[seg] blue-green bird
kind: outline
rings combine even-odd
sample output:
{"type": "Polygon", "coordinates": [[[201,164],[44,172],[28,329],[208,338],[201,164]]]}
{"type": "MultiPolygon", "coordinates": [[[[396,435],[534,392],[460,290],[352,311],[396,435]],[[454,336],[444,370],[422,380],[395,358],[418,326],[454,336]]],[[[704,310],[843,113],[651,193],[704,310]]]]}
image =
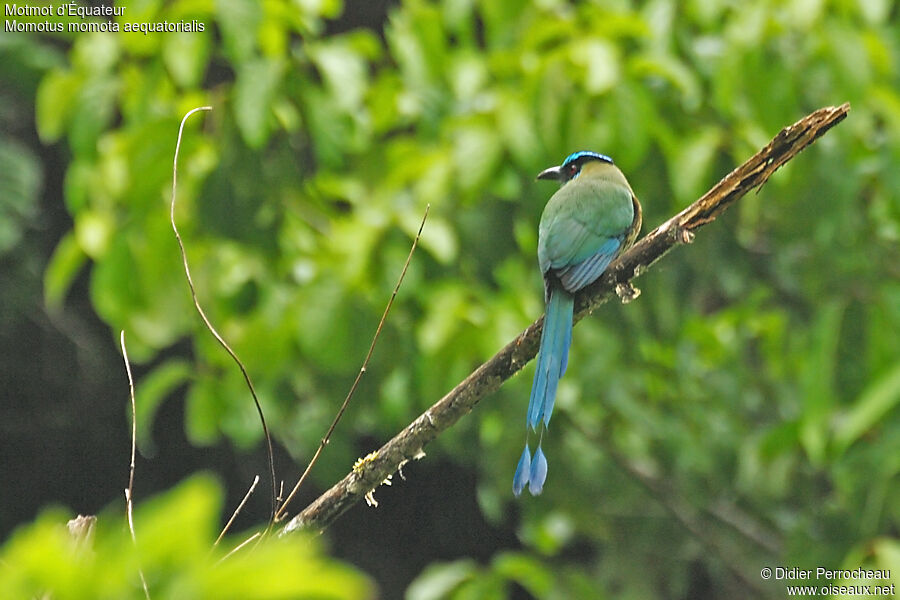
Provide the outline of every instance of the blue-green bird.
{"type": "Polygon", "coordinates": [[[543,212],[539,227],[538,258],[544,281],[546,309],[536,369],[526,420],[526,444],[514,475],[513,492],[517,497],[527,485],[532,496],[541,494],[547,473],[547,460],[541,448],[542,432],[549,424],[554,404],[558,382],[566,369],[573,324],[574,294],[600,277],[613,260],[632,245],[641,227],[642,215],[641,207],[626,178],[608,156],[587,151],[570,154],[561,165],[544,170],[536,178],[557,180],[563,185],[550,199],[543,212]],[[527,439],[528,428],[539,434],[537,449],[532,458],[527,439]]]}

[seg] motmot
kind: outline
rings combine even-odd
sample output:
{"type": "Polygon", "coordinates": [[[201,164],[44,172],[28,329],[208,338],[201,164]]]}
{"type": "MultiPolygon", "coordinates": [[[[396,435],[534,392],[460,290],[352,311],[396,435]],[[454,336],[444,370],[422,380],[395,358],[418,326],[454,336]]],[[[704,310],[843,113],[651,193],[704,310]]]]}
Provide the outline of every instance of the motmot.
{"type": "Polygon", "coordinates": [[[543,278],[546,308],[535,373],[526,418],[526,443],[514,475],[513,494],[518,497],[527,485],[532,496],[542,493],[547,474],[547,459],[541,448],[543,434],[551,418],[559,380],[565,372],[572,338],[574,299],[576,293],[599,278],[613,260],[633,244],[641,227],[642,208],[629,183],[610,157],[590,151],[581,151],[568,155],[561,165],[546,169],[537,176],[537,180],[557,180],[562,185],[552,196],[544,208],[539,225],[538,260],[543,278]],[[529,429],[538,435],[537,449],[532,457],[528,442],[529,429]]]}

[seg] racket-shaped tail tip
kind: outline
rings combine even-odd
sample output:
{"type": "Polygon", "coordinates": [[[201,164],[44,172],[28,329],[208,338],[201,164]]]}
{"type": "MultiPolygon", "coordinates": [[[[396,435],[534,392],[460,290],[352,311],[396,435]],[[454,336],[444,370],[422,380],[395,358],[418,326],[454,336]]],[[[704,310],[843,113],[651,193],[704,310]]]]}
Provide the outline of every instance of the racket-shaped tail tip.
{"type": "Polygon", "coordinates": [[[531,462],[531,471],[529,477],[529,491],[534,496],[541,494],[547,474],[548,468],[548,463],[540,445],[539,445],[531,462]]]}
{"type": "Polygon", "coordinates": [[[515,472],[513,484],[513,490],[514,496],[518,497],[529,482],[531,473],[531,453],[527,443],[520,458],[515,472]]]}

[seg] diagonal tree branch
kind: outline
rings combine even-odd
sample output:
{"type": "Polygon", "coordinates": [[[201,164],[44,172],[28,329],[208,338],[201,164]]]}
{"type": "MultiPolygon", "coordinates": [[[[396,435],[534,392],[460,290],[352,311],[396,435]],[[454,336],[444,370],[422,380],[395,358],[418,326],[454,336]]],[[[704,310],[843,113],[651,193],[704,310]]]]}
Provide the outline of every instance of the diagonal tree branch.
{"type": "MultiPolygon", "coordinates": [[[[692,241],[695,230],[715,220],[727,207],[753,189],[764,184],[774,172],[847,116],[850,106],[846,103],[840,106],[821,108],[782,130],[770,143],[725,177],[701,198],[653,230],[618,259],[598,281],[580,292],[576,298],[575,321],[579,320],[617,293],[626,302],[638,294],[630,283],[675,246],[692,241]]],[[[355,503],[364,498],[407,462],[424,456],[423,447],[470,411],[482,398],[498,389],[502,383],[519,370],[536,355],[543,324],[542,316],[377,451],[357,463],[352,471],[286,524],[281,534],[304,528],[320,530],[326,528],[355,503]]]]}

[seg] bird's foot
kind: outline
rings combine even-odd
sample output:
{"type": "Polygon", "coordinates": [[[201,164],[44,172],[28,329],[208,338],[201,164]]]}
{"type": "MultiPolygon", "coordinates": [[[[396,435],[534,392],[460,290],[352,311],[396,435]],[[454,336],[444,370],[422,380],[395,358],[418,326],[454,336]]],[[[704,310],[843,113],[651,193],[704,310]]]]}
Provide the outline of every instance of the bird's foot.
{"type": "Polygon", "coordinates": [[[630,281],[616,284],[616,292],[623,304],[629,303],[639,297],[641,292],[640,290],[632,285],[630,281]]]}
{"type": "Polygon", "coordinates": [[[670,230],[670,235],[675,243],[684,244],[689,244],[693,242],[695,237],[693,231],[675,224],[670,230]]]}

